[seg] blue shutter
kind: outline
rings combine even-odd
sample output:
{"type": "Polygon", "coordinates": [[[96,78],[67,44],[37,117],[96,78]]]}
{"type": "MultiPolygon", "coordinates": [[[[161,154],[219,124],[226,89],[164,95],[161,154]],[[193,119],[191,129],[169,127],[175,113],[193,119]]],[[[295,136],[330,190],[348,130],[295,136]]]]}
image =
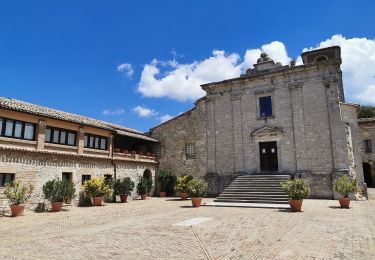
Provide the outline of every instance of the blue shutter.
{"type": "Polygon", "coordinates": [[[267,116],[266,111],[266,97],[260,97],[259,100],[260,113],[260,117],[263,117],[267,116]]]}
{"type": "Polygon", "coordinates": [[[266,116],[272,116],[272,103],[271,96],[264,97],[266,98],[266,116]]]}

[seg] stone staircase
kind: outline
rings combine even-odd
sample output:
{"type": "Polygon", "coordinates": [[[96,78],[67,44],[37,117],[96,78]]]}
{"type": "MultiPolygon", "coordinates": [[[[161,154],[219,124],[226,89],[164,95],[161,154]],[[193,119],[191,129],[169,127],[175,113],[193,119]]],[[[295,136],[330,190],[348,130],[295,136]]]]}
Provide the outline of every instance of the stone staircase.
{"type": "Polygon", "coordinates": [[[269,204],[288,204],[288,198],[286,193],[282,189],[280,183],[288,179],[290,175],[246,175],[238,176],[213,202],[223,202],[246,203],[269,204]]]}

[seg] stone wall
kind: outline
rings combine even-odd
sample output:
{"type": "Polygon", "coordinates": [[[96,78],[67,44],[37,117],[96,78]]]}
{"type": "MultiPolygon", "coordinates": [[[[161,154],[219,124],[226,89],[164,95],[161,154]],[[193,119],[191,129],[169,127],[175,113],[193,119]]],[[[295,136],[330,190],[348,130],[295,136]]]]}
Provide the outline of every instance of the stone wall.
{"type": "MultiPolygon", "coordinates": [[[[72,180],[75,184],[77,190],[75,199],[73,202],[77,205],[79,192],[82,188],[82,175],[91,175],[91,178],[95,177],[102,177],[105,175],[114,175],[114,167],[109,159],[93,158],[83,158],[75,156],[47,155],[36,152],[14,151],[2,151],[0,154],[0,173],[15,173],[15,180],[19,181],[23,184],[32,184],[34,187],[34,191],[28,204],[29,208],[34,208],[40,202],[44,202],[42,191],[43,184],[49,180],[56,178],[62,178],[62,172],[68,172],[72,173],[72,180]]],[[[127,176],[131,177],[136,184],[140,175],[141,177],[146,169],[150,169],[154,180],[155,178],[155,171],[156,165],[151,163],[131,162],[115,160],[117,167],[117,178],[122,178],[127,176]]],[[[131,193],[131,198],[137,197],[136,190],[131,193]]],[[[3,197],[1,204],[6,207],[6,202],[3,197]]]]}
{"type": "Polygon", "coordinates": [[[151,136],[160,141],[159,151],[158,155],[159,167],[160,170],[168,170],[176,175],[189,174],[202,177],[207,173],[207,151],[206,128],[206,109],[204,100],[198,100],[194,108],[185,113],[174,118],[156,127],[151,130],[151,136]],[[189,143],[195,144],[196,154],[194,158],[187,158],[186,153],[186,144],[189,143]]]}
{"type": "Polygon", "coordinates": [[[375,187],[375,119],[371,119],[373,120],[361,120],[359,123],[359,131],[360,139],[359,137],[360,144],[359,144],[361,153],[361,157],[363,164],[364,162],[364,167],[367,167],[366,172],[369,176],[366,177],[370,178],[372,183],[367,183],[368,186],[375,187]],[[372,142],[373,149],[372,153],[366,153],[365,151],[364,144],[364,140],[371,140],[372,142]]]}

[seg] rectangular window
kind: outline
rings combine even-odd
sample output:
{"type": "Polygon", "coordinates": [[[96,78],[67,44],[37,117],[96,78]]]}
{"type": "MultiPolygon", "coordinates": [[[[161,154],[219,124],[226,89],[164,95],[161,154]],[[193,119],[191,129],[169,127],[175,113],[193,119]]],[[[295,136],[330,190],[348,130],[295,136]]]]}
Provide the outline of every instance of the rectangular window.
{"type": "Polygon", "coordinates": [[[5,136],[9,137],[13,137],[13,131],[14,121],[12,120],[8,120],[6,121],[5,130],[5,136]]]}
{"type": "Polygon", "coordinates": [[[46,128],[45,133],[45,142],[50,143],[51,141],[51,129],[50,128],[46,128]]]}
{"type": "Polygon", "coordinates": [[[272,116],[272,101],[271,96],[266,96],[264,97],[260,97],[259,99],[259,103],[260,117],[267,117],[272,116]]]}
{"type": "Polygon", "coordinates": [[[13,138],[30,140],[34,140],[35,126],[35,124],[22,121],[17,121],[10,119],[0,117],[0,136],[3,136],[13,138]]]}
{"type": "Polygon", "coordinates": [[[85,135],[84,138],[84,147],[88,147],[88,136],[85,135]]]}
{"type": "Polygon", "coordinates": [[[68,136],[68,140],[67,144],[70,145],[74,146],[75,144],[75,138],[76,134],[74,133],[70,133],[69,131],[68,136]]]}
{"type": "Polygon", "coordinates": [[[15,128],[14,137],[16,138],[20,138],[22,137],[22,133],[23,123],[19,121],[16,121],[15,124],[15,128]]]}
{"type": "Polygon", "coordinates": [[[24,139],[33,140],[34,140],[35,125],[31,123],[25,123],[24,134],[24,139]]]}
{"type": "Polygon", "coordinates": [[[191,159],[195,158],[196,152],[195,145],[191,143],[187,143],[189,144],[186,144],[186,157],[187,159],[191,159]]]}
{"type": "Polygon", "coordinates": [[[4,187],[5,185],[5,184],[13,182],[15,178],[15,174],[5,173],[0,173],[0,187],[4,187]]]}
{"type": "Polygon", "coordinates": [[[82,183],[81,181],[82,185],[86,182],[84,181],[86,181],[91,179],[91,175],[82,175],[82,183]]]}
{"type": "Polygon", "coordinates": [[[85,134],[84,139],[85,137],[84,147],[87,148],[105,150],[107,150],[107,137],[100,136],[88,134],[85,134]]]}
{"type": "Polygon", "coordinates": [[[63,172],[62,175],[62,180],[66,180],[71,182],[72,180],[72,173],[70,172],[63,172]]]}
{"type": "Polygon", "coordinates": [[[64,145],[75,146],[76,144],[76,132],[74,131],[52,127],[47,127],[45,133],[45,142],[48,143],[60,144],[64,145]]]}
{"type": "Polygon", "coordinates": [[[364,140],[365,152],[366,153],[372,153],[372,141],[370,140],[364,140]]]}

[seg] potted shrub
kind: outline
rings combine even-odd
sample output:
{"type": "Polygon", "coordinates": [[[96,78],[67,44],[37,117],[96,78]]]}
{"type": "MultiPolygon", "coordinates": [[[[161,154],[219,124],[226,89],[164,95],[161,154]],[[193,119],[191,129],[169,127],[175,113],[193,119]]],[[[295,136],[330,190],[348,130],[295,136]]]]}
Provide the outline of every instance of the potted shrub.
{"type": "Polygon", "coordinates": [[[111,195],[111,189],[109,185],[106,182],[104,177],[102,178],[95,177],[91,179],[84,182],[84,191],[86,195],[92,198],[93,205],[96,206],[101,206],[103,201],[103,197],[107,197],[111,195]]]}
{"type": "Polygon", "coordinates": [[[335,191],[341,194],[342,196],[339,200],[340,206],[343,208],[349,208],[350,201],[349,194],[357,191],[357,184],[356,179],[351,180],[347,179],[349,178],[345,175],[337,179],[335,183],[335,191]]]}
{"type": "Polygon", "coordinates": [[[202,199],[202,197],[205,191],[207,190],[208,186],[207,182],[200,178],[194,178],[188,182],[187,187],[188,192],[191,197],[193,207],[200,207],[202,199]]]}
{"type": "Polygon", "coordinates": [[[180,175],[182,176],[178,176],[176,182],[175,191],[180,193],[180,196],[182,200],[186,200],[188,197],[188,192],[187,185],[189,181],[193,179],[194,178],[190,175],[180,175]]]}
{"type": "Polygon", "coordinates": [[[167,191],[171,181],[172,181],[172,174],[168,171],[160,171],[158,178],[158,179],[160,183],[161,189],[160,193],[160,197],[166,197],[167,191]]]}
{"type": "Polygon", "coordinates": [[[73,182],[64,179],[64,180],[55,179],[53,180],[47,181],[43,186],[42,190],[43,190],[44,197],[51,202],[52,210],[54,212],[59,212],[61,209],[64,201],[70,201],[75,195],[75,186],[73,182]]]}
{"type": "Polygon", "coordinates": [[[141,177],[140,177],[137,184],[137,193],[141,196],[141,200],[145,200],[147,198],[147,194],[149,190],[149,180],[147,178],[141,177]]]}
{"type": "Polygon", "coordinates": [[[14,217],[23,215],[25,204],[30,197],[33,190],[33,188],[31,185],[27,186],[21,186],[20,182],[16,181],[11,183],[6,184],[4,190],[4,194],[8,200],[10,205],[11,211],[12,216],[14,217]]]}
{"type": "Polygon", "coordinates": [[[115,186],[115,190],[116,194],[120,196],[120,199],[121,203],[125,203],[127,200],[128,195],[130,195],[132,190],[134,189],[134,182],[132,181],[130,177],[124,177],[126,178],[116,180],[115,186]]]}
{"type": "Polygon", "coordinates": [[[307,197],[310,191],[310,188],[306,181],[300,178],[294,178],[296,179],[292,179],[285,181],[287,182],[282,183],[282,187],[284,191],[288,194],[290,206],[293,212],[299,212],[301,211],[303,199],[307,197]]]}

